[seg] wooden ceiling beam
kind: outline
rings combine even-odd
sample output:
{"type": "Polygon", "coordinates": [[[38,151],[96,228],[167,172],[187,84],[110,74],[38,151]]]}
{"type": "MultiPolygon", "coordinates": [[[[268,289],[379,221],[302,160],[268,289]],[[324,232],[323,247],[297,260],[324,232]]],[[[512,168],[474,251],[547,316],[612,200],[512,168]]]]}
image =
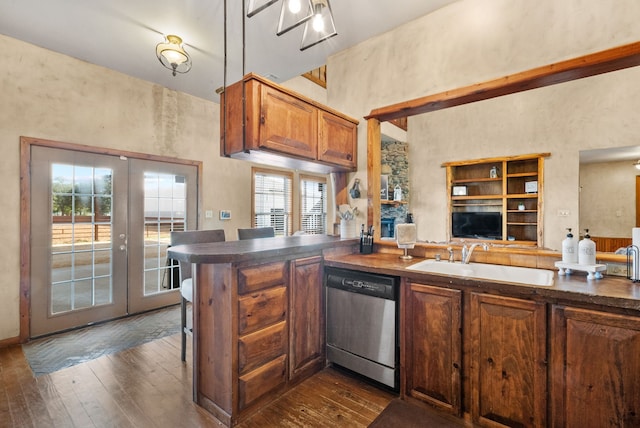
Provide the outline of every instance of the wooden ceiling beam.
{"type": "Polygon", "coordinates": [[[576,58],[547,65],[488,81],[403,102],[372,110],[366,119],[376,118],[380,121],[389,121],[493,98],[601,74],[633,67],[640,65],[640,41],[629,44],[582,56],[576,58]]]}

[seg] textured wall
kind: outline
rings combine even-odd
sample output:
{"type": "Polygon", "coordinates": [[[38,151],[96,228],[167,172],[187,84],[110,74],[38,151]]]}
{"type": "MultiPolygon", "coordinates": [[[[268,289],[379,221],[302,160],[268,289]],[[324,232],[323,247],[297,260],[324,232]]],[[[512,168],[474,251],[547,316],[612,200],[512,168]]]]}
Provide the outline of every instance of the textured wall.
{"type": "MultiPolygon", "coordinates": [[[[598,0],[542,0],[534,2],[526,0],[463,0],[333,56],[328,64],[334,79],[328,93],[329,104],[356,117],[363,117],[375,108],[479,82],[640,40],[640,27],[636,22],[640,12],[640,2],[629,0],[606,2],[598,0]]],[[[446,183],[443,162],[505,155],[552,152],[545,164],[544,225],[544,245],[559,250],[565,227],[578,227],[578,150],[585,149],[636,145],[640,122],[636,119],[640,106],[640,67],[579,81],[503,97],[410,118],[408,136],[411,164],[411,206],[421,240],[441,241],[446,239],[448,227],[446,183]],[[557,217],[558,210],[570,210],[570,217],[557,217]]],[[[359,170],[366,170],[366,123],[359,127],[359,170]]]]}
{"type": "Polygon", "coordinates": [[[631,161],[618,161],[616,162],[608,162],[584,164],[580,166],[580,234],[588,227],[592,236],[621,237],[631,237],[631,229],[635,226],[636,218],[635,214],[636,190],[636,176],[640,175],[640,171],[634,168],[631,161]]]}

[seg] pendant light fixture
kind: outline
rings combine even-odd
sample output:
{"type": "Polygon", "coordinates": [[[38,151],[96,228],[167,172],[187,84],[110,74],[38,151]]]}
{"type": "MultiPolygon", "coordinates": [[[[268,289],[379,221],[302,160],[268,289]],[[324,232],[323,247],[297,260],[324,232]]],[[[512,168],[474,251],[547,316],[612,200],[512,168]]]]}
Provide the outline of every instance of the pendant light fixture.
{"type": "Polygon", "coordinates": [[[311,0],[283,0],[278,26],[276,34],[280,36],[304,23],[313,16],[313,6],[311,0]]]}
{"type": "Polygon", "coordinates": [[[314,14],[312,18],[306,21],[303,34],[300,50],[303,51],[338,34],[334,22],[329,0],[312,0],[314,14]]]}
{"type": "MultiPolygon", "coordinates": [[[[303,51],[338,34],[335,25],[329,0],[282,0],[282,6],[276,34],[280,36],[305,23],[300,50],[303,51]]],[[[258,13],[277,1],[278,0],[248,0],[247,17],[251,17],[258,13]]]]}
{"type": "Polygon", "coordinates": [[[247,17],[251,17],[269,6],[278,0],[249,0],[247,9],[246,14],[247,12],[247,17]]]}
{"type": "Polygon", "coordinates": [[[176,73],[187,73],[191,68],[192,64],[191,59],[187,52],[184,49],[182,40],[179,36],[173,35],[167,35],[165,38],[165,42],[159,43],[156,47],[156,54],[162,65],[172,71],[173,76],[176,76],[176,73]]]}

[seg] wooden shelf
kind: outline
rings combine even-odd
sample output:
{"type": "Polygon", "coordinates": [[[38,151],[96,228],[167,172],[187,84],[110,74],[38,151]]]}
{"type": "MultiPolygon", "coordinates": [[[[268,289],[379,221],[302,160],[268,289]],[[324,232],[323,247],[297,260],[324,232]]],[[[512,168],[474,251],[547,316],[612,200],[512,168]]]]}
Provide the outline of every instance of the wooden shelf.
{"type": "Polygon", "coordinates": [[[496,202],[494,203],[468,203],[452,204],[453,207],[471,207],[469,206],[482,207],[480,206],[490,207],[495,206],[502,207],[502,203],[500,202],[496,202]]]}
{"type": "Polygon", "coordinates": [[[527,177],[535,177],[539,174],[536,172],[525,172],[521,173],[513,173],[507,174],[507,178],[527,177]]]}
{"type": "Polygon", "coordinates": [[[405,204],[407,204],[407,201],[402,201],[386,200],[382,200],[380,201],[382,205],[392,205],[397,206],[405,204]]]}
{"type": "Polygon", "coordinates": [[[543,173],[543,161],[547,153],[450,162],[443,164],[447,169],[447,178],[449,197],[449,214],[456,212],[502,212],[502,242],[519,243],[542,246],[542,213],[539,209],[542,205],[543,173]],[[466,186],[468,195],[456,196],[452,194],[454,186],[466,186]],[[524,193],[530,181],[537,181],[538,193],[524,193]],[[488,177],[496,169],[499,177],[488,177]],[[523,205],[525,209],[516,209],[523,205]]]}
{"type": "Polygon", "coordinates": [[[496,199],[494,200],[502,199],[503,195],[476,195],[472,196],[466,195],[468,196],[451,196],[452,200],[487,200],[496,199]]]}
{"type": "Polygon", "coordinates": [[[488,178],[477,178],[461,179],[457,179],[452,181],[453,184],[460,184],[480,182],[496,182],[503,181],[501,177],[492,178],[486,177],[488,178]]]}
{"type": "Polygon", "coordinates": [[[505,196],[509,199],[521,199],[532,198],[536,198],[538,197],[538,193],[524,193],[520,194],[510,194],[505,196]]]}

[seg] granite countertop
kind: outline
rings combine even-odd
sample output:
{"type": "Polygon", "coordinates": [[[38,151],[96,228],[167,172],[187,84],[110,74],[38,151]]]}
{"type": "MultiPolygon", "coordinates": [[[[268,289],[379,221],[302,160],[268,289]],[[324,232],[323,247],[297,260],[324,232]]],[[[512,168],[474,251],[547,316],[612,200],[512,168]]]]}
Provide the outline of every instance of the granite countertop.
{"type": "Polygon", "coordinates": [[[603,306],[640,312],[640,283],[634,283],[630,280],[623,277],[605,275],[602,279],[587,279],[584,273],[576,273],[561,276],[555,273],[553,286],[538,286],[509,283],[499,283],[483,280],[421,272],[407,269],[406,267],[426,259],[417,257],[407,261],[400,259],[397,254],[381,253],[375,253],[366,255],[356,254],[325,257],[325,266],[330,266],[404,277],[417,281],[434,285],[468,290],[492,292],[517,297],[534,298],[557,304],[577,304],[603,306]]]}
{"type": "Polygon", "coordinates": [[[357,239],[343,239],[339,237],[323,235],[302,235],[296,236],[254,239],[201,244],[181,245],[168,248],[168,257],[178,260],[192,263],[207,264],[228,263],[272,258],[277,257],[285,257],[308,252],[321,251],[327,248],[332,248],[342,246],[353,246],[357,244],[357,239]]]}

